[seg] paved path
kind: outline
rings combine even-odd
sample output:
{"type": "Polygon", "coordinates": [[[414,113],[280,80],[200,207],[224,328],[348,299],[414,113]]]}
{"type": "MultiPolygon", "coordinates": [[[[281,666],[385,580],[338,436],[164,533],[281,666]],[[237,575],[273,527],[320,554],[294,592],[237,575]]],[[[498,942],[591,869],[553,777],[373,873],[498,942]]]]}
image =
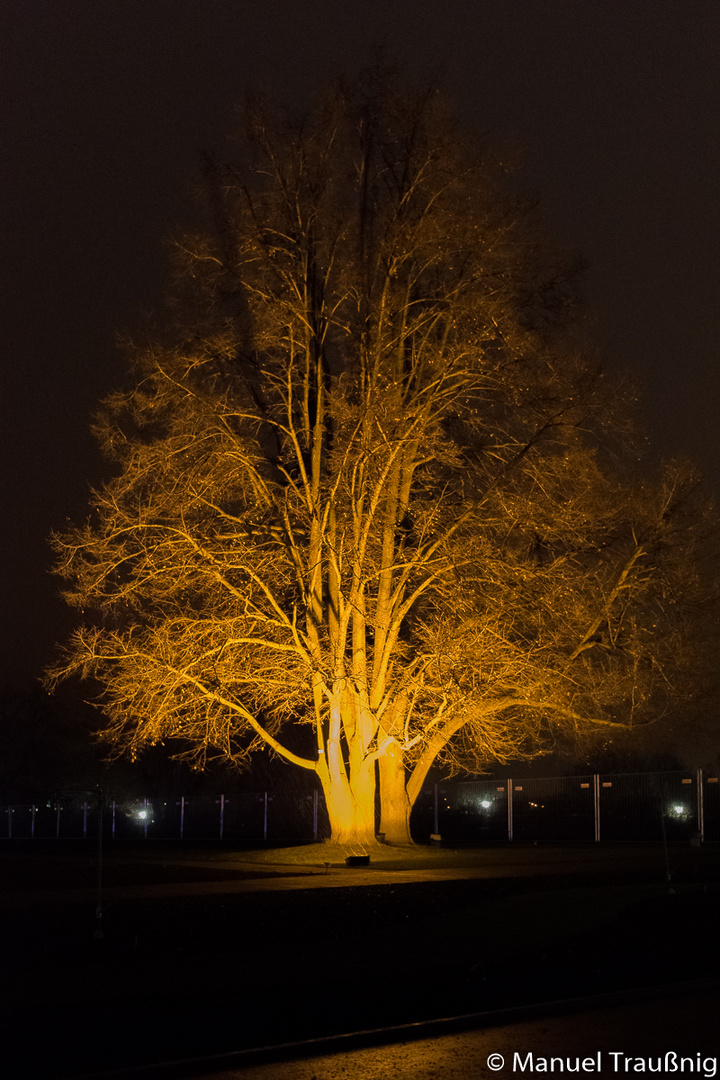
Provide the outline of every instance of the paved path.
{"type": "Polygon", "coordinates": [[[114,1076],[152,1080],[167,1080],[180,1075],[198,1080],[483,1080],[563,1074],[624,1079],[639,1073],[669,1077],[720,1077],[720,985],[715,982],[679,994],[675,988],[662,996],[657,991],[642,1001],[635,995],[612,995],[604,1002],[579,1006],[545,1006],[540,1016],[532,1016],[533,1009],[518,1009],[509,1021],[507,1013],[496,1023],[488,1013],[475,1029],[417,1038],[410,1029],[389,1043],[373,1035],[347,1037],[346,1042],[372,1044],[343,1049],[342,1039],[330,1043],[331,1053],[319,1043],[314,1054],[312,1044],[287,1050],[283,1061],[274,1050],[265,1061],[257,1061],[258,1055],[238,1055],[236,1064],[229,1064],[228,1055],[193,1068],[165,1066],[114,1076]]]}

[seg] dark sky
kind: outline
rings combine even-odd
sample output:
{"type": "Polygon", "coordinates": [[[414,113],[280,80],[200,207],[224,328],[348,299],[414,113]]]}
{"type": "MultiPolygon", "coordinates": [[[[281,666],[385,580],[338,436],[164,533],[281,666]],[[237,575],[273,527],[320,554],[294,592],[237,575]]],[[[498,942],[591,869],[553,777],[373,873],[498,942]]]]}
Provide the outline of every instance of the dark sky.
{"type": "Polygon", "coordinates": [[[123,376],[114,341],[117,331],[131,332],[162,300],[166,237],[182,222],[201,153],[221,147],[247,85],[261,85],[301,105],[333,74],[364,66],[378,43],[420,75],[441,71],[467,128],[523,148],[523,185],[540,195],[553,231],[590,261],[587,290],[609,360],[644,380],[647,426],[658,454],[688,453],[698,459],[716,490],[720,481],[717,428],[720,250],[720,4],[712,0],[275,0],[0,0],[1,428],[0,679],[18,681],[38,675],[64,620],[45,540],[51,528],[83,513],[89,483],[100,476],[100,465],[87,429],[94,406],[123,376]]]}

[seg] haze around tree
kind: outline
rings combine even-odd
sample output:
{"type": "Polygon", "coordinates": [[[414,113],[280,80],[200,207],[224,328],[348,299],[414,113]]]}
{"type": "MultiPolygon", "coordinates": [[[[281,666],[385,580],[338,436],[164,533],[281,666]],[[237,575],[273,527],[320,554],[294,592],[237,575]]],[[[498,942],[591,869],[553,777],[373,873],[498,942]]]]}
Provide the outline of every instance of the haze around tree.
{"type": "Polygon", "coordinates": [[[161,741],[200,765],[215,755],[246,768],[260,751],[278,755],[314,777],[323,789],[334,840],[345,844],[408,843],[410,812],[432,765],[472,771],[653,722],[704,684],[716,594],[710,550],[715,521],[690,467],[670,466],[655,483],[636,474],[622,389],[606,377],[587,338],[575,286],[576,266],[546,235],[536,210],[516,194],[503,164],[487,145],[458,131],[441,93],[405,91],[389,79],[368,77],[351,86],[335,83],[314,111],[298,121],[255,101],[248,106],[233,160],[206,167],[207,229],[176,244],[176,272],[167,324],[151,341],[130,347],[131,385],[107,399],[95,428],[115,473],[94,495],[89,520],[54,537],[59,569],[80,624],[48,679],[79,675],[93,682],[111,750],[134,755],[161,741]]]}

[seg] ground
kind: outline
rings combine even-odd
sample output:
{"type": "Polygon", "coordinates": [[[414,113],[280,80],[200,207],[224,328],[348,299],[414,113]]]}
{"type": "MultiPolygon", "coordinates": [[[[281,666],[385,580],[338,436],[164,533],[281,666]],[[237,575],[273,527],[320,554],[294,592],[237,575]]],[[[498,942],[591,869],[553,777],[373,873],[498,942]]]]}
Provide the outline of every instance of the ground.
{"type": "Polygon", "coordinates": [[[372,852],[370,867],[346,868],[343,852],[327,845],[244,851],[220,844],[117,847],[103,852],[102,939],[94,938],[98,866],[94,845],[6,843],[0,849],[0,941],[5,979],[0,990],[0,1035],[6,1049],[44,1080],[117,1065],[211,1053],[622,988],[713,975],[720,959],[720,848],[712,848],[627,846],[503,847],[452,851],[426,848],[372,852]],[[43,1045],[26,1036],[28,1020],[45,1035],[43,1045]]]}

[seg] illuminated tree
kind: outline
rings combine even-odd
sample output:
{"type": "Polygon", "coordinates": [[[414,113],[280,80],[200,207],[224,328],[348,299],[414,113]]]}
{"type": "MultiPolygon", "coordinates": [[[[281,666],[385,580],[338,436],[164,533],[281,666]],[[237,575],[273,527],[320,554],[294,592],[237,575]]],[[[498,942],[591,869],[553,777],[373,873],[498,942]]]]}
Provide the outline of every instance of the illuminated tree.
{"type": "Polygon", "coordinates": [[[607,388],[576,329],[566,261],[543,239],[533,211],[509,193],[502,169],[477,145],[456,135],[438,95],[404,96],[377,86],[367,93],[337,89],[315,114],[296,126],[251,108],[238,165],[210,167],[213,226],[181,244],[172,332],[161,342],[134,349],[135,386],[108,399],[97,430],[118,474],[95,495],[90,523],[55,538],[69,599],[85,617],[51,679],[79,673],[96,681],[111,743],[133,755],[149,744],[180,738],[198,763],[218,754],[241,765],[264,748],[316,775],[325,794],[334,840],[374,843],[378,788],[382,831],[394,843],[409,840],[409,811],[434,760],[465,768],[540,753],[559,740],[644,721],[668,698],[685,639],[686,609],[676,600],[695,601],[700,586],[687,567],[683,513],[693,484],[676,473],[654,492],[618,478],[606,464],[617,450],[607,388]]]}

